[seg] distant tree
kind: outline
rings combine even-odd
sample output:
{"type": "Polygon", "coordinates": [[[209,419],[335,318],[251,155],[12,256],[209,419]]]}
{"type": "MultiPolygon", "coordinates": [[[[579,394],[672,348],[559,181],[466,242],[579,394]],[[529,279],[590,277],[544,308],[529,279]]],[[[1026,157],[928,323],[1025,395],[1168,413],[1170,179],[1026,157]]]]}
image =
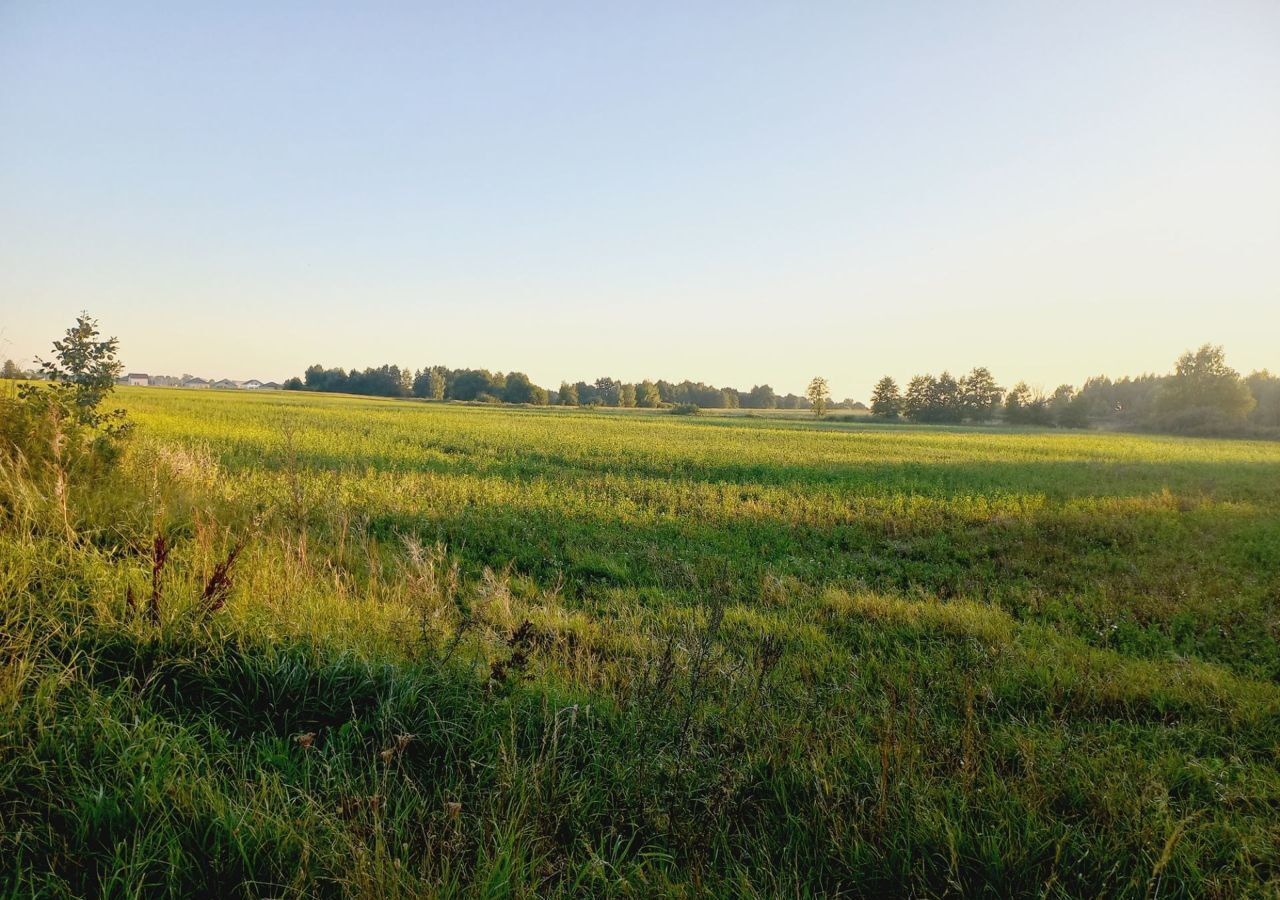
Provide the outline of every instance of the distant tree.
{"type": "Polygon", "coordinates": [[[1063,418],[1069,418],[1069,411],[1076,395],[1075,389],[1072,385],[1064,383],[1058,386],[1048,398],[1048,405],[1050,417],[1053,423],[1062,427],[1063,418]]]}
{"type": "Polygon", "coordinates": [[[1163,424],[1190,425],[1216,424],[1216,419],[1228,423],[1243,421],[1255,406],[1255,400],[1248,386],[1236,371],[1228,366],[1221,346],[1205,344],[1196,351],[1184,353],[1177,362],[1174,375],[1163,384],[1157,399],[1157,407],[1163,424]]]}
{"type": "Polygon", "coordinates": [[[1007,392],[1003,403],[1005,420],[1010,424],[1024,424],[1027,417],[1027,409],[1031,394],[1031,390],[1025,381],[1019,381],[1007,392]]]}
{"type": "Polygon", "coordinates": [[[353,370],[349,373],[345,387],[346,392],[368,396],[402,397],[411,395],[412,381],[412,373],[395,365],[384,365],[377,367],[370,367],[360,371],[353,370]]]}
{"type": "Polygon", "coordinates": [[[991,372],[986,367],[976,367],[959,381],[959,401],[964,416],[978,422],[990,421],[999,407],[1003,396],[1003,389],[996,382],[991,372]]]}
{"type": "Polygon", "coordinates": [[[282,386],[284,390],[300,391],[305,389],[305,386],[301,378],[294,376],[287,379],[282,386]]]}
{"type": "Polygon", "coordinates": [[[532,383],[528,376],[522,372],[512,372],[506,376],[502,400],[509,403],[535,404],[541,391],[542,401],[545,403],[546,392],[532,383]]]}
{"type": "Polygon", "coordinates": [[[589,383],[582,381],[575,383],[575,389],[578,397],[579,405],[586,406],[599,405],[600,401],[599,392],[594,383],[589,383]]]}
{"type": "Polygon", "coordinates": [[[412,384],[412,395],[425,399],[442,400],[445,396],[448,380],[448,373],[445,368],[437,366],[423,368],[415,374],[412,384]]]}
{"type": "Polygon", "coordinates": [[[558,394],[558,401],[559,405],[568,406],[577,406],[579,402],[578,392],[576,386],[566,382],[562,382],[558,394]]]}
{"type": "Polygon", "coordinates": [[[931,374],[913,376],[909,382],[903,400],[902,410],[906,417],[914,421],[921,422],[932,421],[932,416],[937,388],[937,381],[931,374]]]}
{"type": "Polygon", "coordinates": [[[1272,374],[1266,370],[1252,372],[1245,381],[1257,403],[1249,417],[1249,421],[1262,427],[1280,427],[1280,377],[1272,374]]]}
{"type": "Polygon", "coordinates": [[[644,380],[637,388],[636,402],[638,406],[646,408],[655,408],[661,405],[662,401],[661,396],[657,387],[652,381],[644,380]]]}
{"type": "Polygon", "coordinates": [[[620,389],[620,404],[622,407],[629,408],[635,407],[637,402],[637,394],[636,385],[631,383],[623,383],[620,389]]]}
{"type": "Polygon", "coordinates": [[[930,421],[950,423],[958,423],[962,421],[964,416],[964,407],[959,383],[948,371],[943,371],[938,377],[935,383],[930,405],[930,421]]]}
{"type": "Polygon", "coordinates": [[[825,415],[826,409],[830,399],[830,393],[827,380],[820,376],[815,376],[809,384],[806,390],[806,398],[809,402],[814,415],[819,418],[825,415]]]}
{"type": "Polygon", "coordinates": [[[726,409],[738,409],[740,404],[739,393],[736,389],[726,387],[720,390],[721,398],[719,406],[726,409]]]}
{"type": "Polygon", "coordinates": [[[333,392],[347,392],[350,386],[350,380],[346,371],[341,368],[326,369],[318,363],[307,368],[304,373],[304,381],[306,389],[314,391],[333,392]]]}
{"type": "Polygon", "coordinates": [[[1145,374],[1137,377],[1124,377],[1114,381],[1104,376],[1091,377],[1086,381],[1079,394],[1091,417],[1123,425],[1133,425],[1151,422],[1156,415],[1156,401],[1163,384],[1171,377],[1145,374]]]}
{"type": "Polygon", "coordinates": [[[620,405],[621,397],[621,383],[609,377],[601,377],[595,382],[596,396],[600,404],[611,407],[616,407],[620,405]]]}
{"type": "Polygon", "coordinates": [[[453,371],[446,389],[446,398],[455,400],[492,402],[504,394],[506,378],[500,373],[495,374],[485,369],[461,369],[453,371]]]}
{"type": "Polygon", "coordinates": [[[1033,389],[1024,381],[1020,381],[1005,395],[1004,408],[1005,421],[1012,424],[1049,425],[1052,421],[1048,400],[1040,390],[1033,389]]]}
{"type": "Polygon", "coordinates": [[[903,401],[896,381],[891,376],[885,376],[877,382],[873,389],[872,395],[871,411],[873,416],[883,419],[897,419],[902,412],[903,401]]]}
{"type": "Polygon", "coordinates": [[[773,388],[767,384],[753,386],[747,394],[747,402],[740,404],[745,407],[755,409],[775,409],[778,404],[778,398],[773,388]]]}
{"type": "Polygon", "coordinates": [[[6,359],[0,372],[0,379],[14,380],[24,377],[23,372],[12,359],[6,359]]]}

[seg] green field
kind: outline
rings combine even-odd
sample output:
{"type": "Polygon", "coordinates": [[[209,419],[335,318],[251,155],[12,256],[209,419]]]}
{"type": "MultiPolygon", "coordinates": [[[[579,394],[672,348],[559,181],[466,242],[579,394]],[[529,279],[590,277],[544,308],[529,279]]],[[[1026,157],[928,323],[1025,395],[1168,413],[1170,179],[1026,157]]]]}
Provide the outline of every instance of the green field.
{"type": "Polygon", "coordinates": [[[11,466],[0,477],[0,884],[3,895],[496,896],[1276,896],[1280,891],[1280,444],[1073,432],[922,428],[761,416],[679,417],[653,412],[498,408],[291,394],[128,389],[117,392],[138,428],[113,472],[71,484],[67,506],[11,466]],[[240,544],[228,591],[208,593],[215,568],[240,544]],[[156,535],[173,546],[153,583],[156,535]]]}

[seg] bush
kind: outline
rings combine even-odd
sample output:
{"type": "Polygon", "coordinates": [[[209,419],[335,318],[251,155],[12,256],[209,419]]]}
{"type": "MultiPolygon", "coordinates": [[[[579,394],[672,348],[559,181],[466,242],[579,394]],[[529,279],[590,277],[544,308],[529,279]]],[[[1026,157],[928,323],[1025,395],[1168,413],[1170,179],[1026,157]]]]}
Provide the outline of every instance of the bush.
{"type": "Polygon", "coordinates": [[[6,476],[0,484],[0,510],[10,516],[30,516],[47,500],[54,502],[61,527],[69,538],[74,534],[68,498],[72,485],[94,481],[119,459],[123,439],[132,430],[122,409],[105,410],[102,405],[114,388],[114,380],[122,368],[116,357],[117,339],[100,340],[96,321],[83,314],[61,340],[53,341],[54,360],[39,362],[46,382],[20,384],[15,392],[0,396],[0,471],[6,476]],[[23,488],[24,482],[36,488],[35,492],[23,488]]]}
{"type": "Polygon", "coordinates": [[[1277,429],[1261,427],[1245,421],[1217,407],[1198,407],[1169,413],[1154,417],[1150,424],[1152,430],[1195,437],[1273,438],[1277,437],[1277,429]]]}
{"type": "Polygon", "coordinates": [[[670,414],[686,416],[697,415],[701,414],[701,408],[695,404],[689,403],[683,403],[672,406],[669,410],[670,414]]]}

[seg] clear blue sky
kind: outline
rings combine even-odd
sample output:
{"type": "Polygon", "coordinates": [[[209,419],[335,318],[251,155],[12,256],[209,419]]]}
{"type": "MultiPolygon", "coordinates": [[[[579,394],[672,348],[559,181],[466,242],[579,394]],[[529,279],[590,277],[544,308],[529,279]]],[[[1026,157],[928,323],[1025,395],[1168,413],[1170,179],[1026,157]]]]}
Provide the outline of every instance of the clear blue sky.
{"type": "Polygon", "coordinates": [[[563,378],[683,378],[799,391],[815,372],[827,375],[837,396],[865,397],[875,377],[988,364],[1006,384],[1023,377],[1048,387],[1096,374],[1167,370],[1179,351],[1207,340],[1224,344],[1237,368],[1280,367],[1280,2],[862,3],[57,3],[0,1],[0,355],[29,359],[86,307],[120,338],[131,370],[279,380],[316,361],[349,367],[387,362],[520,369],[553,388],[563,378]]]}

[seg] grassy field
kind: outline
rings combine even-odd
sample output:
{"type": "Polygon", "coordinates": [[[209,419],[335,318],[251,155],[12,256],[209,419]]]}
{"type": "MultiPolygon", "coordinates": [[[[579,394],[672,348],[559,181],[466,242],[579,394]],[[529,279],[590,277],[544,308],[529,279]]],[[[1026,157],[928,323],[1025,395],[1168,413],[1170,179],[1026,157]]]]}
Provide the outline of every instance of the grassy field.
{"type": "Polygon", "coordinates": [[[988,896],[1273,897],[1280,893],[1280,444],[1104,434],[879,426],[870,423],[481,407],[299,395],[128,389],[117,393],[139,427],[115,472],[72,487],[67,512],[12,469],[0,478],[0,884],[3,895],[498,896],[988,896]]]}

